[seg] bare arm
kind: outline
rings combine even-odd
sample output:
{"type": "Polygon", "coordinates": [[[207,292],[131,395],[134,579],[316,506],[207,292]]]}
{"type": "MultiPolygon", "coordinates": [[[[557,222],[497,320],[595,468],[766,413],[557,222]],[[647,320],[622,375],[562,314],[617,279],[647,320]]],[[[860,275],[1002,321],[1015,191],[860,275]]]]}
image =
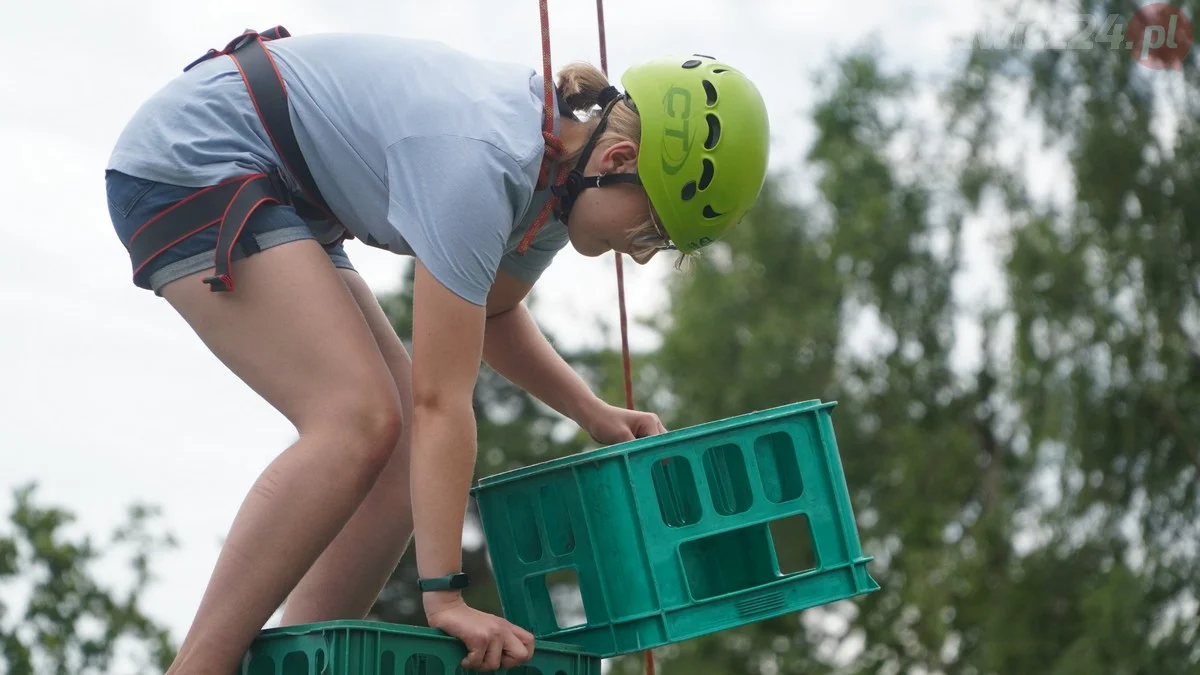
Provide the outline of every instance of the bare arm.
{"type": "Polygon", "coordinates": [[[602,443],[622,442],[666,431],[657,415],[615,407],[598,398],[583,380],[552,347],[521,302],[530,290],[530,286],[500,271],[488,297],[488,315],[483,353],[485,361],[503,376],[565,416],[573,420],[595,440],[602,443]]]}
{"type": "Polygon", "coordinates": [[[486,335],[483,347],[483,360],[501,375],[586,429],[589,417],[607,406],[590,389],[586,383],[552,347],[522,302],[531,287],[501,270],[489,296],[486,335]]]}
{"type": "Polygon", "coordinates": [[[476,455],[476,424],[472,404],[483,342],[485,310],[462,299],[443,286],[418,261],[414,283],[413,372],[412,378],[414,410],[411,468],[412,497],[418,570],[422,577],[438,577],[461,570],[461,540],[468,497],[476,455]]]}
{"type": "MultiPolygon", "coordinates": [[[[414,410],[410,476],[418,573],[422,578],[437,577],[461,571],[463,527],[477,449],[476,424],[473,409],[473,395],[481,357],[486,310],[457,296],[436,280],[421,263],[417,262],[414,289],[413,366],[412,378],[414,410]]],[[[501,618],[474,610],[465,604],[459,591],[425,593],[423,603],[429,624],[461,639],[469,650],[461,665],[471,670],[512,668],[528,660],[534,649],[533,635],[501,618]]]]}

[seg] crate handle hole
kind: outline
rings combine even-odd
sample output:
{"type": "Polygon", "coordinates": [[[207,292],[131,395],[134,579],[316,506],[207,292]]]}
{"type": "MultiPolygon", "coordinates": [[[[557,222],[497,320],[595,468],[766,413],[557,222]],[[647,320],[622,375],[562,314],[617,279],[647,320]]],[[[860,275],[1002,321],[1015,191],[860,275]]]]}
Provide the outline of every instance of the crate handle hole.
{"type": "Polygon", "coordinates": [[[762,523],[725,531],[685,542],[679,546],[679,553],[692,598],[698,601],[758,587],[777,579],[768,530],[766,524],[762,523]]]}
{"type": "Polygon", "coordinates": [[[276,675],[275,659],[271,656],[266,654],[257,654],[251,656],[247,669],[244,671],[246,675],[276,675]]]}
{"type": "Polygon", "coordinates": [[[309,672],[309,654],[303,651],[295,651],[286,655],[283,660],[282,668],[283,672],[301,672],[305,673],[309,672]]]}
{"type": "Polygon", "coordinates": [[[588,624],[587,615],[581,591],[577,572],[573,567],[550,572],[543,577],[558,628],[565,629],[588,624]]]}
{"type": "Polygon", "coordinates": [[[445,675],[445,668],[443,662],[438,657],[428,654],[414,654],[409,657],[405,663],[404,675],[445,675]]]}
{"type": "Polygon", "coordinates": [[[768,522],[771,538],[779,573],[784,576],[807,572],[817,569],[819,565],[810,519],[806,514],[798,514],[768,522]]]}

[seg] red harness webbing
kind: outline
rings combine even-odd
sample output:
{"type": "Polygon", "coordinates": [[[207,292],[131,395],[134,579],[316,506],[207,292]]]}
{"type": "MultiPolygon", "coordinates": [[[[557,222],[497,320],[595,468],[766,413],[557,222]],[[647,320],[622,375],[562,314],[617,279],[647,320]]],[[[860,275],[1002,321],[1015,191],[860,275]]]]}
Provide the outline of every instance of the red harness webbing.
{"type": "Polygon", "coordinates": [[[212,49],[185,67],[185,71],[206,60],[224,55],[230,56],[243,78],[253,104],[284,167],[300,186],[301,195],[294,200],[282,175],[258,173],[238,177],[201,190],[159,214],[143,225],[132,236],[128,246],[136,274],[170,247],[188,237],[215,225],[220,229],[214,254],[215,274],[204,279],[213,291],[233,291],[234,282],[231,270],[233,251],[249,219],[256,209],[265,204],[290,204],[307,217],[337,221],[319,191],[297,143],[288,110],[286,86],[271,56],[262,42],[291,36],[283,26],[277,26],[261,33],[248,30],[233,40],[222,50],[212,49]]]}

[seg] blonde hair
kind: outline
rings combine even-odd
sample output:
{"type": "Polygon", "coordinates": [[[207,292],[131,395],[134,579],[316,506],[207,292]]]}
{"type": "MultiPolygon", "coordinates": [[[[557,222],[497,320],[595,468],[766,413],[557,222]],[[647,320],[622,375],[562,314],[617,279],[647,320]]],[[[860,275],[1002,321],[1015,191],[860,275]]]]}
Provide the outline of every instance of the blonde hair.
{"type": "MultiPolygon", "coordinates": [[[[611,84],[603,72],[589,63],[577,61],[564,66],[558,73],[557,84],[563,100],[577,120],[582,113],[588,120],[600,112],[599,94],[611,84]]],[[[640,145],[641,131],[640,115],[622,98],[612,105],[605,130],[596,143],[596,150],[620,141],[628,141],[640,145]]],[[[634,239],[660,235],[661,231],[655,223],[653,206],[647,198],[649,213],[648,219],[633,229],[634,239]]],[[[561,161],[572,167],[577,160],[583,148],[563,157],[561,161]]],[[[634,249],[633,256],[646,255],[655,249],[652,245],[647,244],[634,249]]]]}

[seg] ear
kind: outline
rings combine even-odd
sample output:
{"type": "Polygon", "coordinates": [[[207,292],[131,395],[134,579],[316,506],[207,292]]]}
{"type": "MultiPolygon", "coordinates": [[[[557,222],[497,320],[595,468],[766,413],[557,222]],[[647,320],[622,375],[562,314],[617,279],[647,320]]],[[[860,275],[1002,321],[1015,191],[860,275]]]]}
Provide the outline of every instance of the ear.
{"type": "Polygon", "coordinates": [[[630,141],[623,140],[615,143],[605,149],[601,157],[601,171],[608,173],[634,173],[637,169],[638,144],[630,141]]]}

